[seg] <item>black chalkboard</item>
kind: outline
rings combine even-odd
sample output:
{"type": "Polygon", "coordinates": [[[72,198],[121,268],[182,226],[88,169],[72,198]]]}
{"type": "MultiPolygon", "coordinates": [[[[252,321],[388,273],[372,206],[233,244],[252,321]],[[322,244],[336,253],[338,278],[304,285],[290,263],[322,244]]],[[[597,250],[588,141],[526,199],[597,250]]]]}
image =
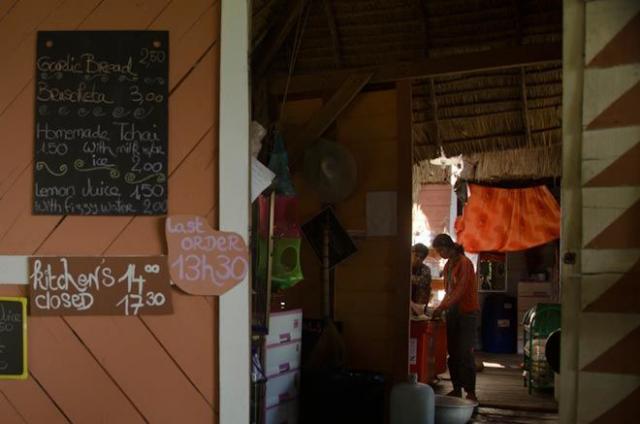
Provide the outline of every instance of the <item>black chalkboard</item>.
{"type": "Polygon", "coordinates": [[[161,215],[167,212],[168,66],[168,31],[40,31],[37,38],[34,176],[34,214],[55,215],[161,215]]]}
{"type": "Polygon", "coordinates": [[[25,349],[26,331],[26,298],[0,298],[0,379],[7,378],[26,378],[27,374],[26,353],[25,349]]]}

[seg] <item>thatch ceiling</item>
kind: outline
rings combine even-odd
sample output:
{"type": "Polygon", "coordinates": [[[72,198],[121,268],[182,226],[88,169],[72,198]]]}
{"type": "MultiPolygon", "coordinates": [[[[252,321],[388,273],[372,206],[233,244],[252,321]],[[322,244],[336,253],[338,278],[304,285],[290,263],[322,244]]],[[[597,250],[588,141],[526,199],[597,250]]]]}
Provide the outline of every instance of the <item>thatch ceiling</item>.
{"type": "MultiPolygon", "coordinates": [[[[436,57],[511,45],[541,44],[560,40],[562,31],[562,2],[558,0],[308,0],[308,13],[294,73],[307,73],[344,67],[348,68],[419,59],[426,56],[436,57]],[[331,21],[335,23],[337,46],[333,42],[331,21]]],[[[297,0],[255,0],[253,4],[254,16],[254,45],[259,45],[267,30],[274,30],[297,0]]],[[[289,69],[290,54],[294,44],[293,30],[270,71],[285,72],[289,69]]]]}
{"type": "MultiPolygon", "coordinates": [[[[254,59],[269,48],[270,41],[288,21],[292,29],[268,62],[265,72],[272,76],[289,72],[295,44],[299,41],[293,75],[314,74],[339,69],[352,69],[432,58],[438,58],[505,47],[560,42],[562,33],[562,2],[558,0],[253,0],[253,33],[254,59]],[[292,10],[300,10],[294,21],[290,16],[292,10]]],[[[437,156],[439,144],[443,145],[447,154],[467,153],[530,145],[555,144],[560,143],[561,65],[526,67],[523,74],[521,68],[434,78],[414,83],[414,134],[416,160],[437,156]]]]}
{"type": "Polygon", "coordinates": [[[413,124],[416,161],[438,156],[440,144],[448,155],[466,154],[514,148],[557,145],[561,142],[562,68],[559,64],[536,67],[528,67],[481,73],[473,73],[416,81],[413,86],[413,124]]]}

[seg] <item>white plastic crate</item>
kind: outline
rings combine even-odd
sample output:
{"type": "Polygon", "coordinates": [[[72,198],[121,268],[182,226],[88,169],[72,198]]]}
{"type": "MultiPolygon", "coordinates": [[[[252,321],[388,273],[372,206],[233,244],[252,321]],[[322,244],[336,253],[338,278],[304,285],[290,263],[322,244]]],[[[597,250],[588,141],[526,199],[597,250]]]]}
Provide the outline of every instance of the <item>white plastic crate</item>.
{"type": "Polygon", "coordinates": [[[274,406],[270,408],[266,409],[265,420],[265,424],[298,424],[298,405],[297,400],[293,400],[274,406]]]}
{"type": "Polygon", "coordinates": [[[296,310],[272,313],[269,317],[269,333],[266,338],[266,345],[271,346],[290,342],[300,340],[302,336],[302,320],[303,316],[301,308],[296,310]]]}
{"type": "Polygon", "coordinates": [[[275,406],[297,398],[299,391],[299,371],[295,370],[287,373],[282,374],[269,378],[266,384],[266,394],[265,405],[267,409],[275,406]]]}
{"type": "Polygon", "coordinates": [[[274,376],[294,370],[298,369],[300,367],[301,355],[301,341],[295,341],[283,344],[273,345],[267,348],[265,356],[266,369],[265,371],[268,377],[274,376]]]}

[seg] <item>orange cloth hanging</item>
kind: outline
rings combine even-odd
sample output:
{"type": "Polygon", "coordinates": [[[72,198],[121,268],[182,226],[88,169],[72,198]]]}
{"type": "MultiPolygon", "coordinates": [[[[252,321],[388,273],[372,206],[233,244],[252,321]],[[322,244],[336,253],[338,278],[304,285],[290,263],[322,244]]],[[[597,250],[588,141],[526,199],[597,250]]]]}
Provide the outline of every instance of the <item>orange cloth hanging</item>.
{"type": "Polygon", "coordinates": [[[458,218],[455,225],[458,241],[469,252],[479,252],[494,251],[503,252],[523,250],[547,243],[558,238],[560,234],[560,207],[548,189],[544,186],[521,189],[506,189],[469,185],[470,195],[462,216],[458,218]]]}

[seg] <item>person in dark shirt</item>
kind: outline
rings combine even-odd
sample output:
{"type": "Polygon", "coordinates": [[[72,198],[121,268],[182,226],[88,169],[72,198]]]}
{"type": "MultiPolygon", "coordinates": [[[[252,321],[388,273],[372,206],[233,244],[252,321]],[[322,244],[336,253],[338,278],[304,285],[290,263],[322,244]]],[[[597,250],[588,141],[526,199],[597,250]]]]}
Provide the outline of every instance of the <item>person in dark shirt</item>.
{"type": "Polygon", "coordinates": [[[423,263],[429,253],[429,249],[424,244],[418,243],[412,247],[412,262],[411,285],[411,306],[412,312],[416,315],[423,315],[426,311],[426,306],[429,302],[431,295],[431,275],[430,268],[423,263]]]}

